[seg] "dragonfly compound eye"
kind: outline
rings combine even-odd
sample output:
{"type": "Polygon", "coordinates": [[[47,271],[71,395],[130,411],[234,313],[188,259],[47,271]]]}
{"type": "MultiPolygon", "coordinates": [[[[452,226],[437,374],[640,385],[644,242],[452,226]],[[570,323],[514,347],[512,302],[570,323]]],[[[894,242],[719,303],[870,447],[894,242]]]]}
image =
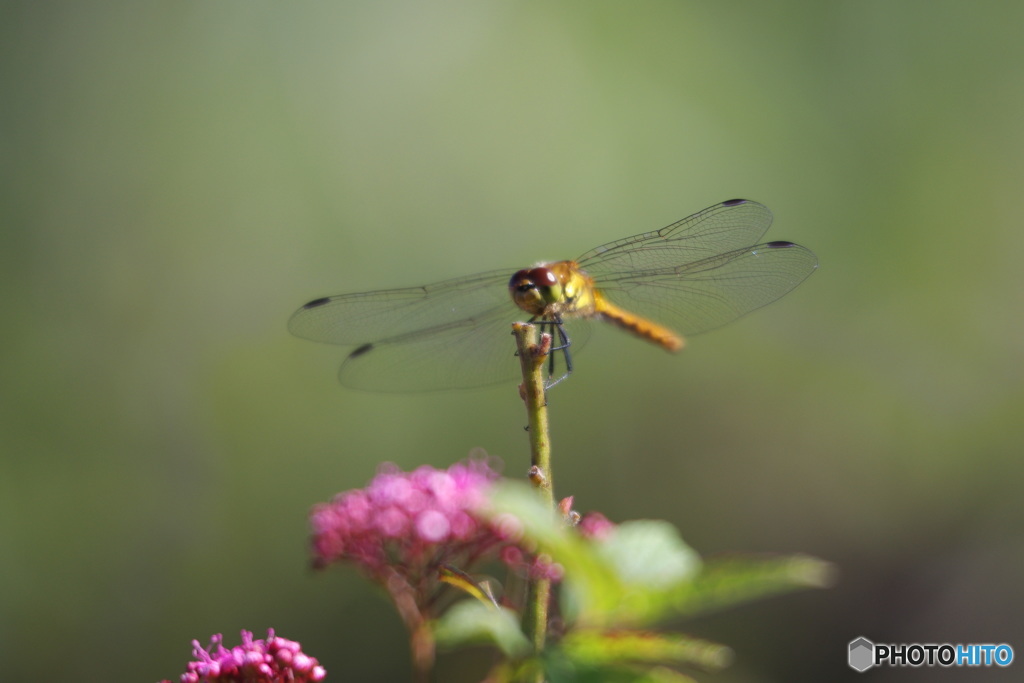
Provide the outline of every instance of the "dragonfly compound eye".
{"type": "Polygon", "coordinates": [[[559,283],[557,277],[546,267],[539,266],[528,271],[526,275],[539,287],[556,287],[559,283]]]}
{"type": "Polygon", "coordinates": [[[533,282],[541,299],[545,305],[562,301],[562,288],[561,283],[556,275],[546,267],[538,266],[528,271],[528,276],[533,282]]]}
{"type": "Polygon", "coordinates": [[[535,286],[529,275],[529,271],[523,269],[516,272],[510,279],[508,286],[510,292],[514,297],[517,293],[524,293],[534,289],[535,286]]]}
{"type": "Polygon", "coordinates": [[[548,269],[544,267],[537,267],[530,269],[517,271],[509,281],[509,291],[515,303],[523,310],[534,315],[540,315],[549,304],[559,301],[561,296],[561,286],[557,277],[548,269]]]}

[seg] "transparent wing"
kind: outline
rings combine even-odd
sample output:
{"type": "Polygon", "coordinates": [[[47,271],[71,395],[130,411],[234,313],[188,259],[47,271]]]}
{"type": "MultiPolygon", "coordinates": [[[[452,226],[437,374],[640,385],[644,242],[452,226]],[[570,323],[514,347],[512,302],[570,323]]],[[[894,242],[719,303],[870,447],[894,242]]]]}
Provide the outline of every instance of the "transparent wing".
{"type": "MultiPolygon", "coordinates": [[[[692,261],[688,247],[677,246],[675,266],[647,267],[644,253],[634,254],[637,271],[602,272],[604,264],[587,271],[594,276],[598,288],[617,305],[662,324],[685,335],[692,335],[719,327],[774,301],[793,289],[817,268],[817,259],[811,251],[799,245],[780,241],[751,246],[692,261]]],[[[670,253],[666,246],[657,253],[656,263],[662,263],[670,253]]]]}
{"type": "Polygon", "coordinates": [[[293,314],[288,323],[289,331],[298,337],[329,344],[358,345],[468,321],[506,310],[513,321],[518,310],[509,297],[506,283],[515,269],[491,271],[470,276],[448,280],[426,286],[330,296],[309,302],[293,314]]]}
{"type": "MultiPolygon", "coordinates": [[[[340,383],[353,388],[389,392],[410,392],[479,387],[519,377],[520,366],[511,327],[512,322],[523,319],[524,315],[513,306],[508,309],[496,309],[481,318],[460,320],[357,348],[343,363],[338,374],[340,383]]],[[[570,337],[574,355],[589,338],[589,324],[584,319],[566,322],[566,330],[570,337]]],[[[555,364],[565,362],[558,356],[555,364]]],[[[559,364],[555,373],[562,372],[559,364]]]]}
{"type": "MultiPolygon", "coordinates": [[[[420,391],[481,386],[512,378],[520,371],[510,324],[529,317],[512,302],[506,286],[514,268],[453,279],[427,286],[333,296],[311,301],[294,313],[289,322],[289,330],[298,337],[326,343],[357,346],[339,370],[339,379],[345,386],[376,391],[420,391]]],[[[575,352],[589,337],[586,321],[573,321],[568,327],[575,352]]]]}
{"type": "Polygon", "coordinates": [[[720,203],[656,231],[648,232],[614,241],[595,248],[575,260],[582,268],[594,277],[605,274],[671,267],[719,255],[756,244],[771,225],[773,215],[764,205],[748,200],[737,199],[720,203]]]}

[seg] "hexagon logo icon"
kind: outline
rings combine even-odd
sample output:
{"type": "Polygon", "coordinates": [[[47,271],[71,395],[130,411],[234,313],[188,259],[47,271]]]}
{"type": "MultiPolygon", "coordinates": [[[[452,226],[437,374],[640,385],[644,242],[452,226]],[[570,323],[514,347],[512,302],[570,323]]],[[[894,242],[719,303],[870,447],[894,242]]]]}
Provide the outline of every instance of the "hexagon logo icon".
{"type": "Polygon", "coordinates": [[[848,662],[850,667],[859,672],[863,672],[872,667],[874,663],[874,643],[863,637],[859,637],[849,643],[848,658],[848,662]]]}

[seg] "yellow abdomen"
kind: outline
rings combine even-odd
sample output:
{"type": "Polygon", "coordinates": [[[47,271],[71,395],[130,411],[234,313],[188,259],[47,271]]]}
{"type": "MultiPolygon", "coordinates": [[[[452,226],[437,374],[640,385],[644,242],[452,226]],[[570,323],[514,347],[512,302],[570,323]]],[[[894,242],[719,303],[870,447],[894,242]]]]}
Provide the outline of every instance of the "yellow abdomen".
{"type": "Polygon", "coordinates": [[[593,290],[594,310],[596,315],[624,330],[649,341],[671,352],[676,352],[683,348],[685,341],[682,336],[663,326],[619,307],[607,300],[598,290],[593,290]]]}

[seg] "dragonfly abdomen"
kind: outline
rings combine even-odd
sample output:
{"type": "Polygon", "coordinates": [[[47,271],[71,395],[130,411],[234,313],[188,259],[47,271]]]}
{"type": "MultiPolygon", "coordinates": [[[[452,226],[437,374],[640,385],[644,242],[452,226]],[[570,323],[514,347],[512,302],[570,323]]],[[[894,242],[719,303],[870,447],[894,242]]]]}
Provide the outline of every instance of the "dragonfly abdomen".
{"type": "Polygon", "coordinates": [[[681,350],[685,344],[685,339],[670,329],[619,307],[609,301],[605,297],[598,294],[595,298],[595,312],[604,320],[634,335],[657,345],[672,353],[681,350]]]}

